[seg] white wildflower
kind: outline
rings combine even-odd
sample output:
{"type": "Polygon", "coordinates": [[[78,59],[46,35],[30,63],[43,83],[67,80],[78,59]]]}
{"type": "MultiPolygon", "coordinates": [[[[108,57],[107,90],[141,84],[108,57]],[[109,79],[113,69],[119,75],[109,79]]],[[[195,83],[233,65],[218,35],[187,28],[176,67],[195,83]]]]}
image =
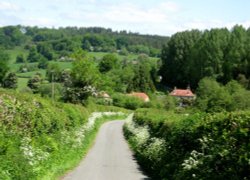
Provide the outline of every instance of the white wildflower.
{"type": "Polygon", "coordinates": [[[69,132],[62,132],[62,136],[61,136],[64,143],[67,144],[72,143],[72,147],[75,148],[76,148],[82,145],[83,142],[85,137],[85,134],[93,129],[95,124],[96,120],[103,117],[104,116],[122,115],[125,113],[119,112],[93,112],[88,119],[87,123],[82,126],[79,128],[75,130],[73,134],[69,132]]]}
{"type": "Polygon", "coordinates": [[[184,160],[184,162],[182,164],[184,170],[190,170],[197,167],[199,165],[203,163],[202,160],[202,159],[204,155],[203,153],[200,153],[195,150],[194,150],[190,153],[190,157],[188,159],[184,160]]]}
{"type": "Polygon", "coordinates": [[[31,146],[31,139],[28,137],[26,137],[22,139],[20,148],[23,153],[24,157],[26,158],[31,166],[35,166],[39,164],[40,162],[45,160],[49,157],[49,153],[47,152],[42,151],[41,149],[37,148],[31,146]]]}
{"type": "Polygon", "coordinates": [[[211,141],[212,143],[213,141],[214,140],[205,136],[202,136],[204,137],[197,139],[200,141],[203,154],[205,151],[205,149],[209,149],[209,145],[211,141]]]}
{"type": "Polygon", "coordinates": [[[151,160],[156,161],[156,162],[161,160],[162,154],[163,154],[167,151],[166,150],[165,148],[166,144],[165,140],[158,138],[151,138],[150,141],[153,141],[147,146],[146,153],[147,155],[151,160]]]}

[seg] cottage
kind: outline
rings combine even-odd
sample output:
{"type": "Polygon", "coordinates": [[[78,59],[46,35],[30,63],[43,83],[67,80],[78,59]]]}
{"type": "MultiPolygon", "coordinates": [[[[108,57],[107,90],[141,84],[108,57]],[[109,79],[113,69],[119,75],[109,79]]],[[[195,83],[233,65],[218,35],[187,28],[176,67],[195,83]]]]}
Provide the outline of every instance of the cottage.
{"type": "Polygon", "coordinates": [[[175,86],[175,89],[169,94],[172,96],[180,98],[190,99],[194,99],[195,97],[195,96],[192,91],[191,91],[189,87],[186,89],[177,89],[175,86]]]}
{"type": "Polygon", "coordinates": [[[140,99],[141,99],[145,102],[149,102],[150,100],[147,94],[140,92],[133,92],[127,95],[137,97],[140,99]]]}
{"type": "Polygon", "coordinates": [[[175,88],[170,94],[170,96],[177,97],[175,98],[179,99],[179,106],[183,107],[192,104],[192,100],[196,99],[195,98],[195,94],[192,94],[194,93],[190,90],[189,86],[187,89],[179,89],[175,88]]]}

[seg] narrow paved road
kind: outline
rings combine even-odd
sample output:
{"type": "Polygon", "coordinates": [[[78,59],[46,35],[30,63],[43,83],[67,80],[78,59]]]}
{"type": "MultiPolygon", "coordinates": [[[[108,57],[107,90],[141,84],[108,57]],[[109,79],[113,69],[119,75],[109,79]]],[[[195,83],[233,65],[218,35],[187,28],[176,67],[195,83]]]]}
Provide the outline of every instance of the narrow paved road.
{"type": "Polygon", "coordinates": [[[127,143],[123,136],[122,127],[125,121],[112,121],[104,124],[101,128],[97,136],[95,144],[89,152],[84,160],[80,164],[77,168],[63,178],[65,180],[139,180],[148,179],[139,169],[139,167],[134,159],[133,155],[129,148],[127,143]]]}

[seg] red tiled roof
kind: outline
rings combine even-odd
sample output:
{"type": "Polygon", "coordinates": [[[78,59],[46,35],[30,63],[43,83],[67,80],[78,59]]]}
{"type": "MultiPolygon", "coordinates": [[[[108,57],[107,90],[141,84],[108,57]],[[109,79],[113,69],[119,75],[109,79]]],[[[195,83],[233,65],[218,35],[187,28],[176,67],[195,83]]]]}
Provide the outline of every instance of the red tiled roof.
{"type": "Polygon", "coordinates": [[[145,102],[149,101],[149,98],[147,94],[139,92],[135,92],[128,94],[128,95],[132,96],[137,97],[145,101],[145,102]]]}
{"type": "Polygon", "coordinates": [[[194,95],[190,89],[184,89],[186,90],[182,89],[175,89],[169,94],[172,96],[187,97],[194,97],[194,95]]]}

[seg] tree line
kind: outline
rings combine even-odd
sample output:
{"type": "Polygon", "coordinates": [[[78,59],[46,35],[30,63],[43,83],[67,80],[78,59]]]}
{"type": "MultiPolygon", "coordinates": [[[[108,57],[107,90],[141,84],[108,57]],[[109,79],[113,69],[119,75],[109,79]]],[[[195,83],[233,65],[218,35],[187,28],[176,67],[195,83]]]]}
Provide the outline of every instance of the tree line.
{"type": "Polygon", "coordinates": [[[215,79],[219,82],[225,84],[232,80],[238,80],[244,87],[249,88],[250,70],[250,28],[246,29],[240,25],[236,25],[230,30],[223,28],[219,29],[217,28],[203,31],[195,30],[180,32],[173,35],[168,42],[166,46],[163,47],[161,56],[162,60],[162,65],[160,72],[163,78],[163,84],[173,87],[175,86],[182,87],[186,87],[190,85],[194,88],[196,88],[200,80],[205,77],[211,77],[215,79]]]}
{"type": "Polygon", "coordinates": [[[108,29],[96,27],[85,28],[69,27],[54,29],[47,28],[29,27],[22,26],[8,26],[0,28],[0,46],[11,49],[16,46],[26,45],[27,50],[30,45],[38,45],[45,46],[54,51],[59,52],[59,55],[62,56],[67,54],[75,49],[80,48],[89,51],[96,51],[109,52],[120,51],[125,54],[128,50],[128,52],[139,53],[143,53],[147,54],[151,56],[160,56],[160,50],[163,45],[168,39],[168,37],[153,35],[140,35],[139,33],[135,33],[124,31],[112,31],[112,29],[108,29]]]}

